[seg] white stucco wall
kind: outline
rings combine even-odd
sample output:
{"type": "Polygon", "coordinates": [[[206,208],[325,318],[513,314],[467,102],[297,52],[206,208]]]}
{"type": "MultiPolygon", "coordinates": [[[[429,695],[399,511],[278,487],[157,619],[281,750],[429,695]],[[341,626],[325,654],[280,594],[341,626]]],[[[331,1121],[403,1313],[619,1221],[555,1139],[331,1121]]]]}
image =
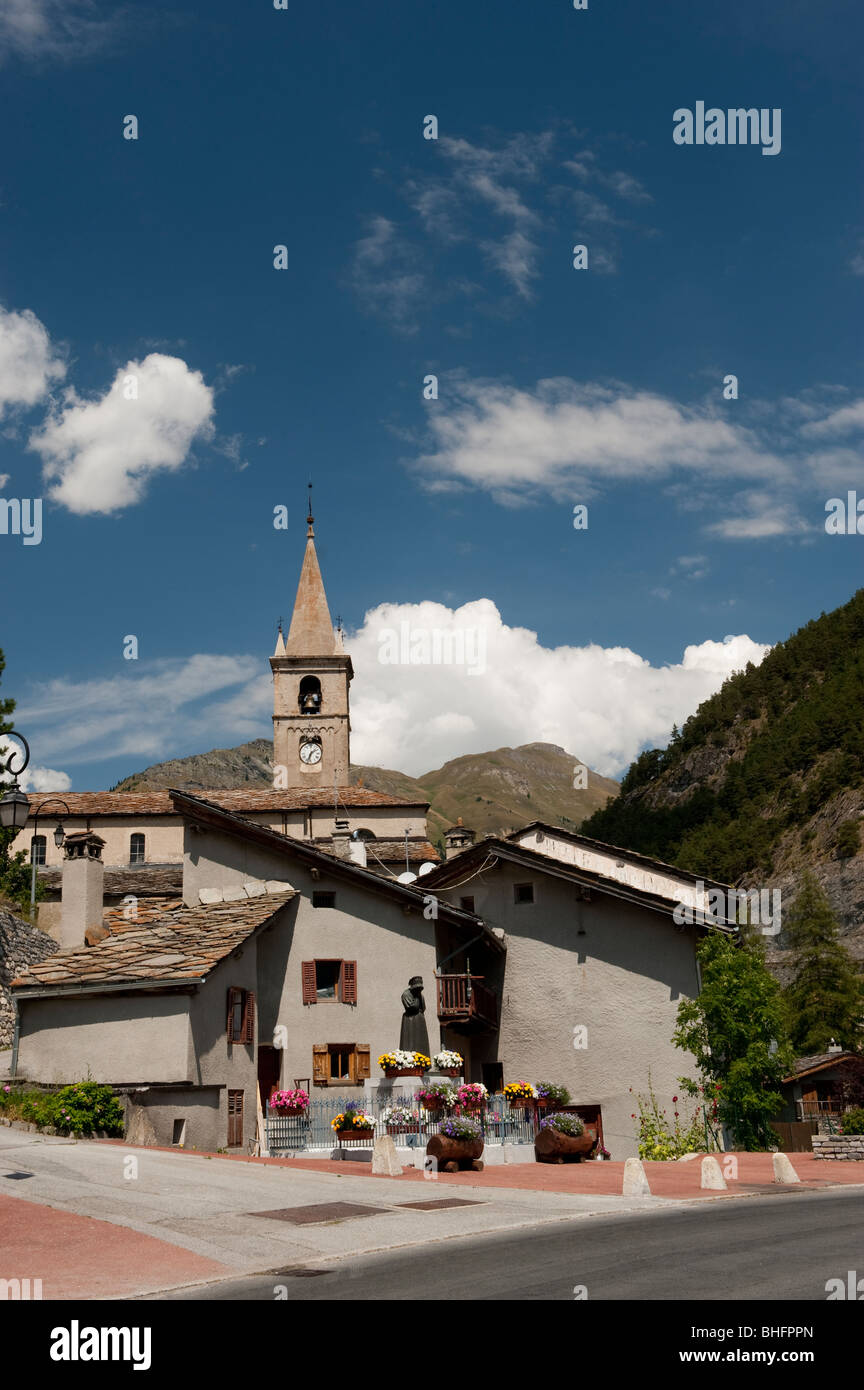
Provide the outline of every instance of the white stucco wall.
{"type": "MultiPolygon", "coordinates": [[[[505,861],[472,882],[476,911],[491,925],[505,929],[507,945],[501,1026],[496,1045],[478,1040],[471,1051],[475,1062],[501,1060],[505,1080],[552,1081],[567,1085],[574,1103],[601,1105],[605,1140],[615,1159],[636,1154],[633,1093],[647,1090],[649,1070],[657,1097],[671,1113],[680,1075],[695,1075],[694,1059],[671,1045],[679,1000],[698,992],[693,930],[676,930],[668,918],[593,892],[590,902],[579,901],[577,886],[505,861]],[[513,884],[531,881],[535,886],[535,903],[516,906],[513,901],[513,884]],[[586,1029],[587,1048],[574,1048],[575,1028],[586,1029]]],[[[465,886],[446,895],[457,901],[465,886]]]]}
{"type": "Polygon", "coordinates": [[[703,888],[702,894],[697,894],[696,885],[687,878],[631,862],[611,851],[607,852],[576,844],[564,837],[559,837],[546,831],[531,829],[515,837],[514,842],[570,865],[604,876],[638,891],[661,896],[702,911],[708,908],[708,892],[703,888]]]}
{"type": "Polygon", "coordinates": [[[86,998],[18,999],[21,1022],[18,1065],[19,1074],[31,1080],[46,1083],[68,1083],[85,1079],[114,1084],[190,1080],[190,1028],[187,995],[124,995],[104,994],[86,998]]]}

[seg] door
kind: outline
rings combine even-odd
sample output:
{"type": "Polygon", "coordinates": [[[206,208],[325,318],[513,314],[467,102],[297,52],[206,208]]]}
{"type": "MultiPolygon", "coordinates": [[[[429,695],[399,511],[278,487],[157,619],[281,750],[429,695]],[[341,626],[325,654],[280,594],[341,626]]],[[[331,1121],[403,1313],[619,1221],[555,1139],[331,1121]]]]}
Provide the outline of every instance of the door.
{"type": "Polygon", "coordinates": [[[265,1118],[267,1102],[274,1091],[279,1089],[281,1069],[281,1051],[270,1045],[261,1045],[258,1049],[257,1073],[262,1108],[265,1118]]]}

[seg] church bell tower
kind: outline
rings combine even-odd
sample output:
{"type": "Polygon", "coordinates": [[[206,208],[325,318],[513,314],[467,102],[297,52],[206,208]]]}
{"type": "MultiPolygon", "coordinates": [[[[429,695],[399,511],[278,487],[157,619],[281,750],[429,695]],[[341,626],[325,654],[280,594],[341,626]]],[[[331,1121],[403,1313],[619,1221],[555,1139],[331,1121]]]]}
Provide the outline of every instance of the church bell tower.
{"type": "Polygon", "coordinates": [[[334,631],[315,549],[311,504],[307,522],[307,542],[287,640],[280,629],[274,656],[270,660],[274,682],[274,778],[281,778],[283,786],[326,789],[348,785],[350,742],[349,685],[354,675],[350,656],[344,651],[341,628],[334,631]]]}

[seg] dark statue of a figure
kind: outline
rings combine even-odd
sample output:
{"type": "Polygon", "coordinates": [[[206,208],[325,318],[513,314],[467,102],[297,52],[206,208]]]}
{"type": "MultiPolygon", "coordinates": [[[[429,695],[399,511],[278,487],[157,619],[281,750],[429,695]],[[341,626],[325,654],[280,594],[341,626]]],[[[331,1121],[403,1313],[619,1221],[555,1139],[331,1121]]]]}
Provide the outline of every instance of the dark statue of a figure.
{"type": "Polygon", "coordinates": [[[401,1000],[403,1008],[403,1015],[400,1033],[400,1049],[419,1052],[427,1056],[431,1056],[427,1028],[425,1020],[425,1001],[423,997],[423,984],[422,977],[416,976],[411,978],[407,989],[402,993],[401,1000]]]}

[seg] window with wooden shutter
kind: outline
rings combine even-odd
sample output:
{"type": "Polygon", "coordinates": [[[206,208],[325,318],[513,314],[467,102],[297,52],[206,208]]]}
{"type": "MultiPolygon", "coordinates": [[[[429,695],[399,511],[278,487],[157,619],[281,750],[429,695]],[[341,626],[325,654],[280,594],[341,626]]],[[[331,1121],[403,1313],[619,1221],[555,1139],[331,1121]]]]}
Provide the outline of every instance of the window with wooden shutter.
{"type": "Polygon", "coordinates": [[[233,987],[228,989],[227,1008],[227,1039],[229,1043],[238,1042],[243,1038],[243,999],[244,991],[239,988],[233,987]]]}
{"type": "Polygon", "coordinates": [[[302,1004],[315,1004],[317,1000],[315,961],[303,961],[301,965],[302,987],[302,1004]]]}
{"type": "Polygon", "coordinates": [[[228,1090],[228,1136],[227,1143],[228,1147],[234,1147],[241,1146],[243,1142],[243,1123],[244,1115],[243,1106],[244,1092],[240,1090],[228,1090]]]}
{"type": "Polygon", "coordinates": [[[362,1080],[370,1077],[370,1049],[371,1045],[356,1044],[357,1068],[357,1077],[362,1080]]]}
{"type": "Polygon", "coordinates": [[[357,961],[344,960],[341,962],[340,997],[342,1002],[348,1004],[357,1004],[357,961]]]}
{"type": "Polygon", "coordinates": [[[313,1048],[313,1083],[318,1085],[327,1084],[329,1077],[329,1049],[327,1044],[315,1044],[313,1048]]]}
{"type": "Polygon", "coordinates": [[[244,997],[243,1022],[243,1042],[247,1044],[254,1043],[255,1039],[255,996],[253,992],[247,990],[244,997]]]}

